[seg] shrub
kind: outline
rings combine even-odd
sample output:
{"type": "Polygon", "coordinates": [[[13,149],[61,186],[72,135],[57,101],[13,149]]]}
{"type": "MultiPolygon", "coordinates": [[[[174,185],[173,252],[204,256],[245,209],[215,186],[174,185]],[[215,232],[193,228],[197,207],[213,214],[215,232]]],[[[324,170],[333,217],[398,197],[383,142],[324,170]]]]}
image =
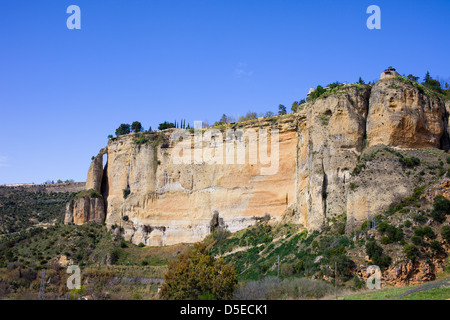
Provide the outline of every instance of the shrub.
{"type": "Polygon", "coordinates": [[[405,221],[404,225],[406,228],[410,228],[412,225],[411,221],[410,220],[406,220],[408,221],[405,221]]]}
{"type": "Polygon", "coordinates": [[[450,241],[450,226],[443,226],[441,230],[441,232],[442,236],[445,240],[450,241]]]}
{"type": "Polygon", "coordinates": [[[436,237],[436,236],[434,232],[430,226],[425,226],[425,227],[421,229],[419,228],[413,231],[416,236],[422,237],[420,238],[426,237],[432,239],[436,237]]]}
{"type": "Polygon", "coordinates": [[[291,276],[294,274],[294,268],[292,264],[290,263],[282,263],[281,266],[280,271],[282,276],[286,277],[291,276]]]}
{"type": "Polygon", "coordinates": [[[299,274],[300,273],[305,270],[305,264],[303,260],[301,260],[297,261],[294,265],[294,269],[295,273],[299,274]]]}
{"type": "Polygon", "coordinates": [[[437,252],[441,250],[442,249],[441,245],[438,240],[434,240],[430,242],[430,246],[433,251],[437,252]]]}
{"type": "Polygon", "coordinates": [[[418,165],[420,165],[420,159],[415,157],[400,157],[399,160],[401,164],[405,167],[412,168],[418,165]]]}
{"type": "Polygon", "coordinates": [[[207,255],[205,244],[195,244],[193,249],[187,254],[182,254],[170,263],[168,271],[165,276],[165,282],[162,287],[161,296],[164,299],[174,299],[178,300],[195,299],[208,292],[216,299],[230,299],[237,284],[237,277],[236,272],[233,266],[225,264],[223,259],[216,260],[211,256],[207,255]]]}
{"type": "Polygon", "coordinates": [[[138,247],[142,248],[143,247],[145,246],[141,241],[138,245],[138,247]]]}
{"type": "Polygon", "coordinates": [[[421,245],[423,244],[423,240],[422,237],[415,235],[412,238],[411,236],[411,240],[413,244],[417,245],[421,245]]]}
{"type": "Polygon", "coordinates": [[[420,253],[418,247],[412,244],[408,244],[403,247],[403,251],[406,256],[409,260],[414,261],[416,260],[420,253]]]}
{"type": "Polygon", "coordinates": [[[131,132],[130,124],[122,124],[118,127],[120,128],[117,128],[115,133],[117,137],[118,136],[128,134],[131,132]]]}
{"type": "Polygon", "coordinates": [[[422,224],[423,223],[425,223],[427,219],[423,214],[417,214],[413,216],[414,221],[415,221],[422,224]]]}
{"type": "Polygon", "coordinates": [[[450,200],[449,200],[442,196],[438,196],[434,198],[433,207],[433,211],[432,209],[431,215],[433,219],[440,223],[444,222],[446,218],[446,216],[450,211],[450,200]]]}
{"type": "Polygon", "coordinates": [[[383,252],[383,251],[382,247],[378,246],[375,240],[372,240],[368,242],[366,246],[366,253],[369,257],[370,259],[375,256],[381,256],[383,252]]]}

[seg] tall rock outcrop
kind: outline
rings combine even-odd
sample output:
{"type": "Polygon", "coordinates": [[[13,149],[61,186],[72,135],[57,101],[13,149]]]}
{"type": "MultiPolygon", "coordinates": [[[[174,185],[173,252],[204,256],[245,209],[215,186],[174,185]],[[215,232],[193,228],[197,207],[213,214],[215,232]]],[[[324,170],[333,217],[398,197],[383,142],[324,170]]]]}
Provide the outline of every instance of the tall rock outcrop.
{"type": "Polygon", "coordinates": [[[380,144],[403,148],[421,148],[432,147],[439,148],[444,131],[444,124],[443,119],[445,111],[445,106],[443,101],[425,93],[418,88],[410,84],[406,84],[397,79],[379,80],[373,87],[369,103],[370,107],[367,120],[367,130],[368,146],[380,144]]]}
{"type": "Polygon", "coordinates": [[[346,213],[348,232],[372,216],[384,212],[391,203],[412,193],[413,187],[395,155],[395,149],[446,148],[450,146],[448,126],[449,104],[445,105],[441,98],[429,93],[422,87],[398,77],[385,77],[373,85],[344,84],[328,88],[325,93],[300,106],[297,113],[234,124],[220,130],[205,132],[215,136],[200,141],[191,133],[175,137],[176,129],[159,132],[130,134],[110,139],[107,147],[101,150],[90,166],[86,185],[90,192],[82,194],[67,205],[66,222],[81,223],[89,221],[106,222],[108,228],[121,233],[126,240],[149,245],[168,245],[183,242],[190,243],[201,240],[210,233],[217,221],[230,231],[237,231],[255,223],[259,219],[268,215],[279,220],[288,209],[297,222],[309,230],[320,230],[326,220],[346,213]],[[209,155],[209,159],[228,158],[222,154],[237,144],[245,146],[245,160],[242,164],[234,154],[234,161],[222,163],[204,161],[176,162],[173,157],[180,153],[179,141],[183,141],[181,150],[184,156],[187,148],[203,145],[201,156],[209,155]],[[279,155],[275,171],[271,174],[263,174],[273,163],[263,162],[276,146],[271,146],[265,158],[257,147],[267,136],[247,134],[251,132],[259,133],[260,129],[269,130],[270,142],[276,137],[271,128],[279,131],[279,155]],[[109,157],[104,169],[102,159],[105,154],[109,157]],[[369,162],[378,155],[384,160],[369,162]],[[362,166],[368,169],[360,173],[362,166]],[[224,129],[238,129],[230,132],[224,129]]]}
{"type": "MultiPolygon", "coordinates": [[[[139,135],[135,134],[119,137],[108,144],[108,160],[105,183],[107,194],[106,222],[107,226],[123,230],[124,238],[135,243],[143,243],[149,245],[166,245],[183,242],[194,242],[203,239],[210,231],[210,224],[216,212],[229,231],[236,231],[255,223],[257,219],[267,214],[276,217],[281,217],[288,206],[295,203],[295,182],[296,160],[295,154],[297,144],[295,116],[291,115],[279,121],[258,120],[244,126],[246,130],[252,129],[257,133],[260,127],[279,130],[279,153],[284,156],[279,158],[278,171],[273,175],[261,175],[261,169],[268,166],[260,163],[249,163],[249,153],[253,152],[246,143],[246,160],[244,164],[234,163],[230,164],[200,163],[174,164],[172,158],[176,146],[167,139],[173,131],[153,133],[152,142],[138,145],[139,135]]],[[[210,139],[206,139],[203,143],[203,154],[219,152],[221,148],[211,144],[210,139]]],[[[226,132],[217,132],[222,140],[226,141],[226,132]]],[[[224,144],[223,153],[227,152],[224,144]]]]}
{"type": "Polygon", "coordinates": [[[72,223],[79,225],[83,224],[87,222],[93,222],[100,223],[104,222],[105,218],[105,210],[103,197],[96,191],[92,189],[88,190],[82,191],[69,201],[66,206],[65,219],[65,224],[72,223]]]}
{"type": "Polygon", "coordinates": [[[299,112],[298,147],[298,158],[297,177],[298,181],[297,196],[297,210],[299,214],[299,221],[311,231],[320,228],[328,217],[333,217],[346,212],[346,192],[351,172],[363,147],[370,86],[364,86],[360,87],[348,85],[342,88],[336,93],[325,98],[320,98],[312,102],[308,102],[299,112]]]}

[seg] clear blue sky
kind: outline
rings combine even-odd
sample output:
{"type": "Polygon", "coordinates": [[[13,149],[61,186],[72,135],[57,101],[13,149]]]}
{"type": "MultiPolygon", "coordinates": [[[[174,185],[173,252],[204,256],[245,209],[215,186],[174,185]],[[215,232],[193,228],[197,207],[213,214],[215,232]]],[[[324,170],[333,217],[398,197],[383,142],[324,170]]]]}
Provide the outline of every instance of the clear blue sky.
{"type": "Polygon", "coordinates": [[[429,69],[431,76],[450,77],[449,46],[450,1],[382,0],[365,1],[235,0],[149,0],[145,1],[101,0],[42,1],[0,0],[0,184],[26,182],[41,183],[48,179],[66,179],[85,180],[91,157],[106,145],[108,136],[122,123],[141,121],[146,130],[150,125],[154,130],[160,122],[184,119],[193,124],[194,120],[217,121],[223,113],[239,116],[250,110],[258,112],[275,111],[280,103],[290,108],[293,101],[304,98],[309,88],[334,82],[356,82],[360,76],[366,81],[376,80],[385,68],[392,65],[402,74],[414,74],[422,77],[429,69]],[[381,30],[370,30],[366,28],[367,8],[371,3],[381,7],[381,30]],[[66,9],[71,3],[81,7],[81,30],[68,30],[66,9]]]}

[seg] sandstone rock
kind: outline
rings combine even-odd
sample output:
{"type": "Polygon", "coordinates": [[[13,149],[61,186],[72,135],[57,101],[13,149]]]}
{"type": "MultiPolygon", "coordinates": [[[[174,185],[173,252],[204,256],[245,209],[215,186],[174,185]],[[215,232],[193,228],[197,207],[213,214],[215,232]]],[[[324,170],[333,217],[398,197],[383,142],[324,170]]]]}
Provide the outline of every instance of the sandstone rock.
{"type": "MultiPolygon", "coordinates": [[[[148,134],[148,143],[135,143],[140,135],[134,133],[111,139],[93,160],[89,169],[86,187],[102,195],[103,199],[88,197],[71,201],[67,206],[65,222],[83,223],[87,221],[105,221],[108,228],[116,225],[126,240],[147,245],[168,245],[184,242],[191,243],[201,240],[212,231],[211,222],[216,215],[221,218],[219,226],[234,232],[254,224],[259,218],[269,215],[276,222],[282,220],[297,223],[309,231],[321,229],[326,221],[336,216],[347,214],[347,233],[370,217],[385,211],[390,204],[411,194],[414,186],[401,169],[399,161],[385,152],[381,161],[367,161],[365,171],[360,174],[351,174],[362,155],[375,153],[387,146],[395,148],[438,148],[450,143],[447,126],[450,104],[445,105],[439,98],[425,94],[413,86],[388,75],[372,86],[345,84],[335,93],[303,104],[297,113],[275,118],[266,118],[229,125],[236,129],[254,130],[275,128],[279,130],[279,160],[277,173],[270,175],[261,174],[267,165],[247,161],[258,152],[250,148],[251,144],[246,142],[246,160],[244,164],[174,163],[173,155],[181,150],[169,138],[177,129],[148,134]],[[108,162],[103,169],[103,154],[108,154],[108,162]]],[[[217,143],[229,141],[230,137],[218,130],[216,137],[210,141],[203,141],[204,153],[215,157],[221,153],[217,143]]],[[[195,142],[188,142],[185,147],[191,147],[195,142]]]]}
{"type": "Polygon", "coordinates": [[[432,147],[439,148],[441,138],[444,132],[444,118],[445,106],[443,101],[434,97],[426,95],[410,84],[406,84],[396,79],[379,80],[373,87],[371,92],[369,104],[370,105],[367,120],[367,145],[371,146],[379,144],[404,148],[421,148],[432,147]]]}
{"type": "Polygon", "coordinates": [[[93,222],[100,223],[104,222],[105,218],[105,211],[103,198],[101,196],[95,197],[90,192],[86,192],[86,194],[81,195],[70,201],[66,204],[65,221],[64,219],[65,224],[72,223],[79,225],[83,224],[87,222],[93,222]]]}

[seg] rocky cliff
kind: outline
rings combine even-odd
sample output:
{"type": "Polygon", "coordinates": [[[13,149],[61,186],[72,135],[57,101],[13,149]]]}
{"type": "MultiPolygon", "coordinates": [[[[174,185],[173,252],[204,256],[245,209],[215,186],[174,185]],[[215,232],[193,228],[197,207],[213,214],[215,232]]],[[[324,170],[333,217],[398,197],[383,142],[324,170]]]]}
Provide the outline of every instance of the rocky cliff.
{"type": "Polygon", "coordinates": [[[347,214],[347,232],[374,215],[384,212],[397,198],[410,195],[415,185],[395,170],[399,160],[378,162],[374,168],[360,157],[369,150],[374,154],[384,146],[396,149],[448,148],[448,110],[443,99],[402,78],[385,78],[372,85],[343,84],[329,89],[322,95],[300,106],[298,112],[284,116],[264,118],[217,128],[214,139],[210,137],[199,142],[192,133],[184,134],[185,147],[191,147],[198,143],[203,145],[203,153],[215,157],[228,150],[227,142],[237,143],[241,141],[245,147],[245,162],[233,161],[224,164],[202,162],[178,163],[173,156],[180,151],[180,139],[173,139],[176,130],[125,135],[112,139],[93,161],[89,170],[86,188],[102,194],[103,209],[99,198],[83,197],[76,200],[67,206],[66,222],[83,223],[87,221],[104,219],[108,227],[123,234],[125,240],[150,245],[166,245],[183,242],[198,242],[218,226],[236,231],[253,224],[264,216],[279,220],[288,210],[297,223],[310,230],[320,230],[326,220],[342,214],[347,214]],[[266,156],[278,147],[279,153],[275,171],[264,175],[264,170],[273,165],[252,146],[267,138],[260,129],[267,130],[271,141],[278,137],[279,145],[271,145],[266,156]],[[103,154],[108,156],[107,165],[103,168],[103,154]],[[233,134],[240,131],[244,132],[243,136],[233,134]],[[361,173],[363,167],[371,169],[361,173]]]}

